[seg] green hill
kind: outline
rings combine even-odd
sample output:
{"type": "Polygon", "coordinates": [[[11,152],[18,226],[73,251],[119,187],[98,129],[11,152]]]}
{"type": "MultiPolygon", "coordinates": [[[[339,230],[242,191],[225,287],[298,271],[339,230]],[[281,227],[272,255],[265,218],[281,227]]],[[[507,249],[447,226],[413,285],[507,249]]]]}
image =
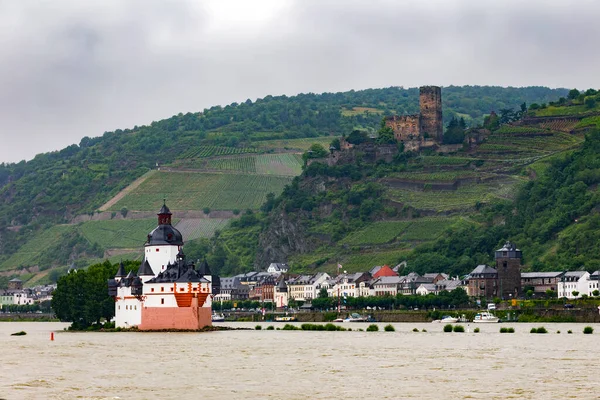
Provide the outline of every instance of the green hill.
{"type": "MultiPolygon", "coordinates": [[[[301,169],[300,154],[316,142],[327,148],[332,138],[359,129],[374,132],[378,129],[382,116],[416,112],[418,108],[418,89],[393,87],[340,93],[306,94],[295,96],[268,96],[263,99],[214,107],[195,113],[180,114],[148,125],[110,132],[95,138],[84,137],[80,143],[55,152],[40,154],[30,161],[0,165],[0,263],[8,275],[67,265],[74,261],[84,266],[88,259],[118,248],[108,242],[94,241],[92,234],[75,222],[95,217],[102,204],[108,204],[106,214],[128,212],[127,218],[149,217],[164,196],[175,210],[201,213],[206,208],[224,213],[190,230],[190,237],[205,237],[221,230],[222,245],[211,246],[211,255],[218,254],[221,248],[228,255],[228,268],[233,271],[250,268],[255,250],[249,244],[256,234],[241,235],[237,238],[247,241],[244,249],[233,247],[228,249],[224,242],[228,237],[226,226],[234,216],[245,229],[258,229],[249,223],[254,219],[263,225],[264,217],[258,211],[270,191],[277,196],[301,169]],[[57,224],[69,227],[52,241],[48,257],[41,254],[45,245],[37,246],[35,240],[43,240],[43,233],[57,224]],[[158,165],[161,170],[146,176],[139,186],[128,186],[158,165]],[[232,211],[254,209],[254,215],[235,216],[232,211]]],[[[487,204],[513,197],[513,183],[525,178],[514,170],[560,150],[577,146],[576,141],[565,132],[552,128],[553,149],[541,149],[534,138],[523,137],[513,138],[522,149],[514,154],[505,152],[501,143],[491,143],[479,153],[451,157],[423,154],[421,158],[408,160],[402,168],[419,168],[433,179],[448,168],[467,169],[477,165],[477,174],[491,173],[505,175],[486,183],[498,196],[490,196],[478,187],[461,186],[457,199],[435,207],[423,207],[421,212],[469,210],[472,202],[487,204]],[[424,163],[429,167],[414,167],[412,163],[424,163]]],[[[482,123],[488,111],[516,108],[522,103],[546,104],[568,94],[567,89],[477,87],[466,86],[443,88],[444,118],[446,122],[455,116],[465,117],[472,124],[482,123]]],[[[406,203],[409,210],[418,210],[398,190],[395,196],[386,195],[385,200],[393,203],[406,203]]],[[[114,219],[102,215],[116,238],[124,228],[114,219]]],[[[325,222],[335,232],[339,231],[337,224],[325,222]]],[[[355,229],[363,229],[369,221],[363,221],[355,229]]],[[[132,236],[144,229],[132,228],[132,236]]],[[[412,202],[421,203],[417,196],[412,202]]]]}

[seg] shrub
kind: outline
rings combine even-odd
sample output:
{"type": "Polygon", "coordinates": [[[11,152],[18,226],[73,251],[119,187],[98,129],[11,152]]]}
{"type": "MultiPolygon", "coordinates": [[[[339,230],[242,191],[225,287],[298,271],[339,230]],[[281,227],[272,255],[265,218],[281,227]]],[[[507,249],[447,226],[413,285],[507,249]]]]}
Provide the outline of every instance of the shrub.
{"type": "Polygon", "coordinates": [[[567,334],[568,332],[568,334],[572,334],[572,330],[568,330],[567,334]]]}
{"type": "Polygon", "coordinates": [[[450,324],[448,324],[444,326],[443,331],[446,332],[452,332],[453,328],[454,327],[450,324]]]}
{"type": "Polygon", "coordinates": [[[384,330],[388,332],[392,332],[396,330],[395,329],[391,324],[389,324],[384,327],[384,330]]]}
{"type": "Polygon", "coordinates": [[[427,330],[425,329],[423,329],[422,332],[427,332],[427,330]]]}
{"type": "Polygon", "coordinates": [[[256,325],[255,328],[255,330],[261,330],[262,328],[262,326],[260,325],[256,325]]]}
{"type": "Polygon", "coordinates": [[[514,328],[510,327],[507,329],[508,334],[509,333],[513,333],[515,332],[514,328]]]}
{"type": "Polygon", "coordinates": [[[377,325],[376,324],[373,324],[369,325],[367,329],[366,330],[366,331],[371,332],[378,331],[379,329],[377,325]]]}
{"type": "Polygon", "coordinates": [[[500,333],[506,333],[508,332],[508,328],[504,327],[501,327],[500,329],[500,333]]]}
{"type": "Polygon", "coordinates": [[[269,326],[265,329],[268,330],[274,330],[274,326],[269,326]]]}
{"type": "Polygon", "coordinates": [[[562,332],[559,330],[558,329],[556,333],[559,334],[562,332]]]}
{"type": "Polygon", "coordinates": [[[419,332],[419,329],[418,328],[414,328],[413,331],[414,332],[419,332]]]}
{"type": "Polygon", "coordinates": [[[464,331],[464,326],[460,325],[456,325],[453,327],[453,331],[456,332],[464,332],[465,330],[464,331]]]}
{"type": "Polygon", "coordinates": [[[479,333],[480,332],[480,328],[478,327],[477,326],[474,330],[474,333],[479,333]]]}
{"type": "Polygon", "coordinates": [[[301,329],[293,325],[289,324],[285,324],[285,326],[281,329],[284,330],[298,330],[301,329]]]}
{"type": "Polygon", "coordinates": [[[584,334],[592,334],[593,332],[593,328],[590,326],[586,326],[583,331],[584,334]]]}
{"type": "Polygon", "coordinates": [[[532,327],[530,331],[530,333],[537,333],[537,329],[533,327],[532,327]]]}
{"type": "Polygon", "coordinates": [[[546,328],[542,327],[538,327],[540,328],[537,328],[537,333],[539,334],[543,334],[547,333],[547,332],[546,328]]]}

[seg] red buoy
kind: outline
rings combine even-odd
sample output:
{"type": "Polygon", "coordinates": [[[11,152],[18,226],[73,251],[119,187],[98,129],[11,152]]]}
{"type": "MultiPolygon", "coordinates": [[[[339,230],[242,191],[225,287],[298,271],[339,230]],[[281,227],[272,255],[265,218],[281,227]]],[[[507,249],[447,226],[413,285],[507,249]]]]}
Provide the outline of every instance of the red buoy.
{"type": "Polygon", "coordinates": [[[53,341],[54,341],[54,332],[51,332],[50,336],[50,340],[53,341]]]}

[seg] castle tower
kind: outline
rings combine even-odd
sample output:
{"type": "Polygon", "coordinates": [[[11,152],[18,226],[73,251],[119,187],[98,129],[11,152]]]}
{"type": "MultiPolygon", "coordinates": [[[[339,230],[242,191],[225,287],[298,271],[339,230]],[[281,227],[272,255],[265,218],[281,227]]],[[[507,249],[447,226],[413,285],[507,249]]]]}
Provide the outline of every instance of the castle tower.
{"type": "Polygon", "coordinates": [[[155,276],[166,269],[169,264],[174,264],[177,258],[177,255],[183,245],[183,241],[181,233],[171,225],[171,218],[172,214],[166,204],[163,205],[158,213],[158,225],[153,231],[149,233],[145,245],[145,259],[149,264],[155,276]]]}
{"type": "Polygon", "coordinates": [[[434,139],[440,144],[443,140],[442,104],[441,88],[436,86],[424,86],[420,88],[420,118],[421,116],[420,127],[421,135],[427,133],[430,137],[434,139]]]}
{"type": "Polygon", "coordinates": [[[502,299],[517,298],[521,292],[521,266],[522,252],[512,243],[508,241],[502,248],[495,251],[496,268],[498,279],[498,292],[502,299]]]}

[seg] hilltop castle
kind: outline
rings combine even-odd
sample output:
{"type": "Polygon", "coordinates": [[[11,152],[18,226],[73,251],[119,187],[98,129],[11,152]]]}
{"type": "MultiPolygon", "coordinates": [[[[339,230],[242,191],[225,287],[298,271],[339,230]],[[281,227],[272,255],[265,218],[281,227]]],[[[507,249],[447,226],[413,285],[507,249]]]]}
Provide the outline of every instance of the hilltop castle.
{"type": "Polygon", "coordinates": [[[436,144],[441,144],[443,140],[442,105],[441,88],[436,86],[424,86],[420,88],[420,113],[411,115],[395,116],[386,117],[385,121],[385,125],[393,129],[395,139],[404,144],[405,151],[417,151],[423,147],[430,147],[436,144]]]}
{"type": "Polygon", "coordinates": [[[136,273],[130,272],[126,274],[122,263],[114,279],[108,280],[108,292],[115,300],[115,326],[123,328],[137,327],[142,330],[178,329],[195,330],[211,325],[212,297],[220,291],[220,278],[212,274],[206,261],[202,262],[198,268],[192,263],[186,261],[182,248],[184,243],[181,233],[171,224],[172,213],[164,203],[158,214],[158,226],[148,234],[144,254],[144,259],[136,273]]]}

